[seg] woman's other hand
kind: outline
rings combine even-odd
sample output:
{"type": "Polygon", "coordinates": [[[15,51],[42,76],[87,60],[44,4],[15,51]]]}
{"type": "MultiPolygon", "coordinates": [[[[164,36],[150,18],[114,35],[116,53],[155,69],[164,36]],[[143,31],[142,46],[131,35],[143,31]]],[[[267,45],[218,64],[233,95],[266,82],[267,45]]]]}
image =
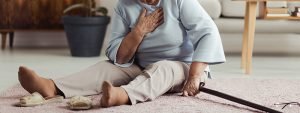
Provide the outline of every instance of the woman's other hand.
{"type": "Polygon", "coordinates": [[[147,14],[147,10],[144,8],[142,12],[139,17],[139,19],[135,28],[135,30],[136,30],[140,33],[142,34],[140,35],[144,35],[148,33],[152,32],[159,26],[164,22],[164,18],[163,9],[161,8],[156,9],[154,12],[148,15],[147,14]]]}
{"type": "Polygon", "coordinates": [[[194,96],[199,93],[199,85],[201,81],[200,76],[189,76],[189,77],[184,86],[183,91],[183,96],[194,96]]]}
{"type": "Polygon", "coordinates": [[[208,64],[207,63],[199,62],[193,62],[190,66],[189,75],[188,79],[185,84],[183,88],[183,96],[194,96],[199,93],[199,89],[200,85],[199,87],[201,81],[201,77],[203,76],[204,71],[208,64]]]}

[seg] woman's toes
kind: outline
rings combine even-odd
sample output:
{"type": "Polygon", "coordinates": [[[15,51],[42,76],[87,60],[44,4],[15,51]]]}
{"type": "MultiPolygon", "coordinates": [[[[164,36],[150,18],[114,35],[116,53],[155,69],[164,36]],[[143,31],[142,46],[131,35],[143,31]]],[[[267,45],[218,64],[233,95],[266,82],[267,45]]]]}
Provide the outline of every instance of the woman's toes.
{"type": "Polygon", "coordinates": [[[19,80],[22,80],[20,81],[24,80],[28,81],[29,79],[31,81],[39,78],[39,76],[32,70],[26,67],[22,66],[20,66],[19,68],[18,77],[19,75],[19,80]]]}
{"type": "Polygon", "coordinates": [[[22,73],[26,72],[31,71],[30,69],[24,66],[20,66],[19,68],[19,72],[22,73]]]}

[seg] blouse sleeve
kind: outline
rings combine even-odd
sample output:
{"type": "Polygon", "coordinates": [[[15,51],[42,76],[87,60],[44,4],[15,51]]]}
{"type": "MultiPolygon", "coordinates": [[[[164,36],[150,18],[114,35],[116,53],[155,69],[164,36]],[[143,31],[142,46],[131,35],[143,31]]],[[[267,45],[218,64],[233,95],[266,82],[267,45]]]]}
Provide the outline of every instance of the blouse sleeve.
{"type": "Polygon", "coordinates": [[[106,50],[106,55],[109,59],[111,61],[116,65],[122,67],[128,67],[132,65],[134,61],[134,58],[133,58],[127,63],[121,64],[119,64],[115,61],[117,61],[117,53],[121,43],[123,39],[130,31],[129,25],[128,24],[125,19],[123,15],[124,15],[120,7],[120,3],[118,3],[116,7],[114,9],[114,16],[112,20],[112,27],[111,36],[109,42],[108,47],[106,50]]]}
{"type": "Polygon", "coordinates": [[[187,32],[188,37],[189,37],[193,44],[194,48],[193,62],[204,62],[210,64],[215,64],[222,63],[226,61],[225,57],[222,43],[219,32],[217,27],[213,21],[207,13],[202,7],[197,0],[181,0],[179,4],[181,5],[179,6],[180,12],[180,20],[185,28],[187,32]]]}

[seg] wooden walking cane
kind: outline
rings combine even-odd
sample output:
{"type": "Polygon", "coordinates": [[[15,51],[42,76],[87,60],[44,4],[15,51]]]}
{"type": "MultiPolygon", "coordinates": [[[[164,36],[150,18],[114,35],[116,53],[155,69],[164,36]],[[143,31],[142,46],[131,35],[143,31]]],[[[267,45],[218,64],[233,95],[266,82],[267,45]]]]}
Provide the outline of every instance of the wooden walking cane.
{"type": "Polygon", "coordinates": [[[204,87],[205,83],[203,82],[200,83],[199,91],[209,94],[225,99],[234,102],[247,106],[254,108],[258,110],[264,111],[270,113],[281,113],[283,112],[279,111],[263,106],[249,101],[235,97],[221,92],[210,89],[204,87]]]}

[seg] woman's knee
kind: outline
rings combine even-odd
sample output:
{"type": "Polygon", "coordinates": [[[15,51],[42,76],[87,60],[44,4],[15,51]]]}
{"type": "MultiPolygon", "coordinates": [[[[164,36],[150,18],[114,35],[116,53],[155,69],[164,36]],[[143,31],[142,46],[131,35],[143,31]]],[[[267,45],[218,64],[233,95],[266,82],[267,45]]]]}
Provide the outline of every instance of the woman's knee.
{"type": "MultiPolygon", "coordinates": [[[[152,64],[152,66],[161,67],[173,69],[182,69],[186,67],[185,65],[187,65],[183,62],[175,61],[163,60],[162,61],[158,61],[158,62],[152,64]]],[[[151,68],[151,65],[150,66],[151,68]]]]}
{"type": "Polygon", "coordinates": [[[119,70],[119,67],[113,64],[111,61],[105,60],[106,61],[101,61],[97,63],[93,66],[95,66],[95,68],[97,68],[102,71],[106,71],[119,70]]]}
{"type": "Polygon", "coordinates": [[[189,69],[187,65],[185,63],[177,61],[173,61],[163,60],[164,61],[159,61],[155,63],[148,65],[150,66],[145,67],[147,68],[143,71],[150,74],[153,73],[160,72],[161,74],[163,73],[167,74],[165,73],[174,74],[181,74],[185,75],[188,71],[189,69]]]}
{"type": "Polygon", "coordinates": [[[113,65],[113,63],[107,60],[103,61],[99,61],[96,65],[103,65],[104,66],[109,65],[113,65]]]}
{"type": "Polygon", "coordinates": [[[163,61],[159,61],[152,64],[152,65],[159,66],[165,66],[163,67],[170,66],[177,65],[178,62],[176,61],[162,60],[163,61]]]}

